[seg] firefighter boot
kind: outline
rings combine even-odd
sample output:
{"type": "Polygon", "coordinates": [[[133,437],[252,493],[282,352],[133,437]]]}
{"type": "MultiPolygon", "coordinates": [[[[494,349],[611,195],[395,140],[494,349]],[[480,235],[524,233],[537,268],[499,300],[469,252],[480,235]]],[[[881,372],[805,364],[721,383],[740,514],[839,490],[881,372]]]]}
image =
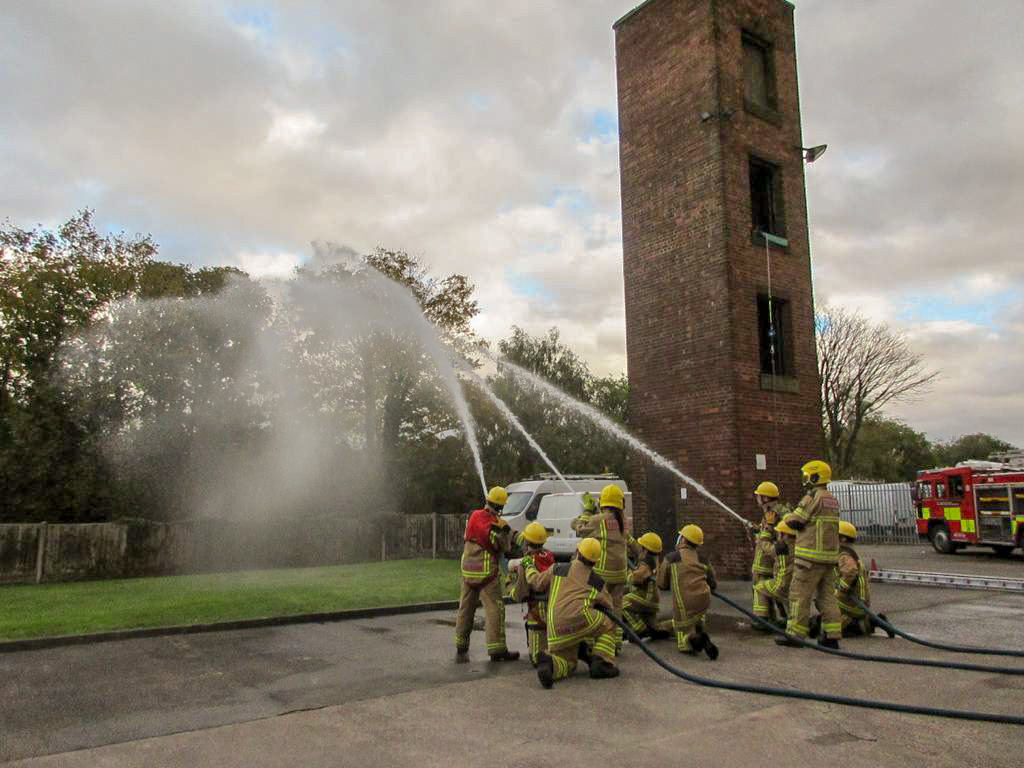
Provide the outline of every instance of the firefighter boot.
{"type": "Polygon", "coordinates": [[[579,644],[577,654],[578,659],[593,668],[593,658],[590,647],[585,641],[579,644]]]}
{"type": "Polygon", "coordinates": [[[818,639],[818,645],[822,647],[831,649],[835,650],[839,650],[839,640],[832,638],[823,637],[818,639]]]}
{"type": "Polygon", "coordinates": [[[550,655],[542,651],[538,654],[537,661],[537,676],[543,688],[548,689],[552,688],[554,680],[554,676],[553,661],[550,655]]]}
{"type": "Polygon", "coordinates": [[[811,620],[808,634],[812,638],[817,638],[821,632],[821,616],[817,615],[811,620]]]}
{"type": "Polygon", "coordinates": [[[719,651],[716,645],[711,640],[707,633],[702,633],[703,645],[703,649],[709,659],[713,661],[717,659],[719,655],[719,651]]]}
{"type": "Polygon", "coordinates": [[[468,656],[468,647],[463,647],[459,646],[456,649],[455,663],[466,663],[469,661],[468,656]]]}
{"type": "Polygon", "coordinates": [[[689,650],[683,652],[689,655],[698,655],[700,651],[705,650],[707,640],[709,639],[707,635],[702,633],[697,633],[689,638],[689,650]]]}
{"type": "Polygon", "coordinates": [[[798,648],[804,646],[800,639],[788,633],[784,635],[776,636],[775,641],[776,644],[781,646],[796,647],[798,648]]]}
{"type": "Polygon", "coordinates": [[[661,640],[670,639],[673,634],[671,631],[659,628],[655,628],[650,631],[650,636],[652,640],[661,640]]]}
{"type": "Polygon", "coordinates": [[[619,674],[619,669],[613,664],[597,656],[591,665],[590,672],[590,677],[594,679],[600,679],[617,677],[619,674]]]}
{"type": "Polygon", "coordinates": [[[491,662],[514,661],[519,660],[520,656],[519,651],[512,651],[505,650],[489,654],[491,662]]]}

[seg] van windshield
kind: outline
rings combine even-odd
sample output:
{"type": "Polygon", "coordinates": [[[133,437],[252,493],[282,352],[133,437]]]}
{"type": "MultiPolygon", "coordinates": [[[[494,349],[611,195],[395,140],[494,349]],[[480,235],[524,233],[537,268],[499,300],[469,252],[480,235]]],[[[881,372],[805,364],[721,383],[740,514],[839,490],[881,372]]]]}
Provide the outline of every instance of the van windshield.
{"type": "Polygon", "coordinates": [[[532,491],[514,492],[510,493],[507,501],[501,513],[503,517],[510,517],[515,516],[521,513],[533,495],[532,491]]]}

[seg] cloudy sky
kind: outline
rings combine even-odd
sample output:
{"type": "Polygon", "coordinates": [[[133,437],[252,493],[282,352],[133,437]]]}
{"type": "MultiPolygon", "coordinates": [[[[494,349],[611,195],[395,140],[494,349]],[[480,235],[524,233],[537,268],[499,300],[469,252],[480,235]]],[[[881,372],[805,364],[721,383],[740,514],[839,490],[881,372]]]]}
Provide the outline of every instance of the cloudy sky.
{"type": "MultiPolygon", "coordinates": [[[[615,90],[612,23],[637,1],[336,0],[331,2],[141,2],[10,0],[0,10],[0,216],[23,226],[58,223],[83,206],[93,207],[103,228],[153,233],[165,259],[198,264],[236,264],[256,275],[284,275],[310,256],[312,239],[405,249],[423,257],[437,273],[463,271],[476,282],[482,307],[479,333],[496,341],[516,323],[538,333],[552,325],[602,373],[624,370],[624,341],[615,90]]],[[[905,331],[941,378],[928,396],[892,412],[937,439],[981,429],[1024,446],[1024,216],[1024,4],[1017,0],[796,1],[797,33],[805,143],[829,143],[829,152],[807,171],[816,300],[854,307],[905,331]]]]}

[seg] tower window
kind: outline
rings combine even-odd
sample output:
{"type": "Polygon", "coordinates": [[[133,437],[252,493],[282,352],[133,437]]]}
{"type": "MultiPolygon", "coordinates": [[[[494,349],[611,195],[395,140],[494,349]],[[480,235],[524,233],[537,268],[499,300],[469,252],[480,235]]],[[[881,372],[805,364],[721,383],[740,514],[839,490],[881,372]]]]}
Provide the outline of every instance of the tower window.
{"type": "Polygon", "coordinates": [[[766,375],[790,377],[794,375],[791,347],[791,312],[789,302],[777,297],[770,298],[766,295],[759,295],[757,299],[760,357],[760,372],[766,375]]]}
{"type": "Polygon", "coordinates": [[[745,105],[750,111],[765,110],[773,112],[777,110],[777,106],[772,49],[769,43],[744,30],[742,37],[745,88],[744,93],[745,105]]]}
{"type": "Polygon", "coordinates": [[[749,176],[751,197],[752,227],[754,233],[765,232],[785,238],[785,230],[783,218],[781,174],[777,166],[755,157],[749,157],[749,176]]]}

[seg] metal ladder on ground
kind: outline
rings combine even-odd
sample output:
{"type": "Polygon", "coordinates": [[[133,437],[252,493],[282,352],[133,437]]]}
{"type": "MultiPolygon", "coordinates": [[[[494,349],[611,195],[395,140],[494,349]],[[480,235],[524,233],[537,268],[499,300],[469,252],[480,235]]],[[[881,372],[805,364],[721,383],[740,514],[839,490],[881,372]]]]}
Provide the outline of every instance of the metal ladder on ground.
{"type": "Polygon", "coordinates": [[[870,580],[888,583],[914,584],[926,586],[981,590],[990,590],[1024,594],[1024,578],[1015,578],[969,574],[955,574],[931,572],[881,569],[872,568],[869,574],[870,580]]]}

